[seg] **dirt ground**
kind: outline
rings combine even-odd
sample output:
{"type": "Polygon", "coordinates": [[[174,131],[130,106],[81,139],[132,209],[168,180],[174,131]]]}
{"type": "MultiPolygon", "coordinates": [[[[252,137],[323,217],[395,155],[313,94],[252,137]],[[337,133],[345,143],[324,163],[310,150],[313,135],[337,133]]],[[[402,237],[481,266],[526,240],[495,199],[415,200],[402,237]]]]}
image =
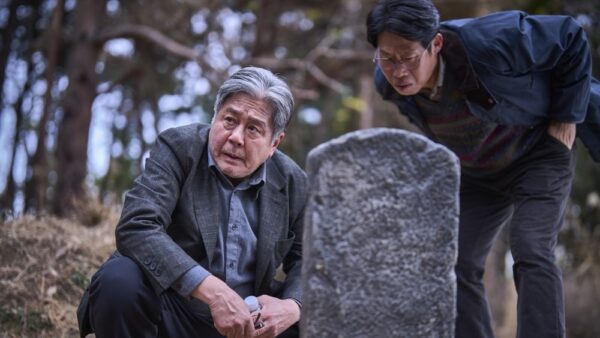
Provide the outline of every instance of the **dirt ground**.
{"type": "MultiPolygon", "coordinates": [[[[25,337],[79,337],[75,312],[81,296],[92,275],[114,249],[114,228],[118,220],[120,210],[96,205],[92,203],[79,208],[75,218],[66,220],[49,217],[25,216],[16,220],[0,224],[0,338],[25,337]]],[[[585,338],[600,337],[600,309],[597,305],[600,301],[600,248],[591,244],[596,242],[581,239],[582,248],[591,253],[580,267],[565,272],[565,291],[568,338],[585,338]]],[[[498,338],[514,337],[516,326],[516,296],[512,280],[506,280],[497,289],[502,289],[501,297],[490,296],[492,309],[501,309],[493,315],[498,321],[495,328],[498,338]]],[[[490,283],[490,290],[495,288],[490,283]]]]}
{"type": "Polygon", "coordinates": [[[0,337],[79,337],[75,311],[80,298],[93,273],[114,249],[114,228],[118,219],[118,211],[99,207],[93,210],[78,213],[78,217],[68,220],[46,217],[26,216],[0,225],[0,337]],[[94,227],[81,225],[94,223],[94,227]]]}

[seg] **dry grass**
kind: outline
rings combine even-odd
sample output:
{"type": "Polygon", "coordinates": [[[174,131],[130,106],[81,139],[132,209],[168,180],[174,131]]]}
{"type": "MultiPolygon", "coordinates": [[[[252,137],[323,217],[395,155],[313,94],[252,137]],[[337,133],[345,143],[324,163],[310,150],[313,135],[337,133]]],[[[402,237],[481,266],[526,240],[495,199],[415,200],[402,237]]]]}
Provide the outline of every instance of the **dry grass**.
{"type": "MultiPolygon", "coordinates": [[[[92,275],[114,249],[114,228],[118,220],[119,210],[115,208],[106,208],[93,201],[78,204],[74,219],[28,216],[0,225],[0,338],[17,337],[79,337],[75,312],[82,293],[92,275]]],[[[597,305],[600,301],[600,257],[599,240],[598,236],[582,236],[577,238],[578,248],[584,253],[577,256],[586,258],[576,266],[565,270],[565,286],[568,338],[583,338],[600,337],[600,312],[597,305]]],[[[514,337],[516,325],[516,295],[512,280],[497,275],[486,281],[490,300],[496,323],[496,333],[498,338],[514,337]]],[[[492,271],[491,266],[499,262],[501,255],[495,261],[490,258],[487,276],[492,271]]],[[[494,248],[501,251],[507,248],[494,248]]]]}
{"type": "MultiPolygon", "coordinates": [[[[578,227],[570,227],[569,232],[569,239],[576,243],[575,248],[572,248],[562,265],[563,272],[567,337],[572,338],[595,338],[600,337],[600,309],[598,305],[600,301],[600,242],[600,229],[593,234],[578,227]]],[[[516,314],[517,300],[517,295],[512,278],[503,275],[504,266],[498,262],[502,260],[508,248],[506,241],[502,236],[500,240],[496,241],[487,262],[485,279],[486,289],[495,322],[495,330],[496,338],[510,338],[516,336],[517,322],[516,314]]]]}
{"type": "Polygon", "coordinates": [[[600,337],[600,309],[597,304],[600,304],[600,245],[600,227],[594,232],[576,237],[577,248],[576,253],[581,260],[565,274],[565,300],[567,329],[569,338],[593,338],[600,337]]]}
{"type": "Polygon", "coordinates": [[[0,337],[79,337],[75,312],[84,288],[89,282],[89,278],[114,249],[114,228],[118,218],[118,210],[101,207],[93,203],[89,208],[80,208],[76,214],[78,218],[69,220],[50,217],[42,217],[26,216],[0,225],[0,337]],[[98,223],[92,227],[81,225],[98,223]]]}

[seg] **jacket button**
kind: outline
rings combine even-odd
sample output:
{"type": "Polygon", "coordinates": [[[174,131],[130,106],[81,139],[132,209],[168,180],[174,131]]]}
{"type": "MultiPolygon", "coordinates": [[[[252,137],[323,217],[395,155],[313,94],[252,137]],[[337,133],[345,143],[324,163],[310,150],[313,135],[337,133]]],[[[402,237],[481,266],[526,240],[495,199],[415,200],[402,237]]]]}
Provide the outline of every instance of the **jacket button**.
{"type": "Polygon", "coordinates": [[[489,98],[488,101],[489,104],[492,104],[494,102],[493,99],[489,98]]]}

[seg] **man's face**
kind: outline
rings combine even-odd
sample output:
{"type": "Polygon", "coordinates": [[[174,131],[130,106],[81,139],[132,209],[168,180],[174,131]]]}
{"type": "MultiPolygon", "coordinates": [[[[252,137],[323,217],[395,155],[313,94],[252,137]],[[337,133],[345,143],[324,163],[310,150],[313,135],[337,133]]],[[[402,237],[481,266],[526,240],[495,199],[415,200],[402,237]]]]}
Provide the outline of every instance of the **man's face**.
{"type": "Polygon", "coordinates": [[[430,45],[431,52],[427,50],[418,41],[411,41],[390,32],[383,32],[378,37],[378,49],[375,56],[385,77],[388,81],[399,94],[407,96],[417,94],[424,88],[432,89],[434,85],[437,77],[436,69],[437,65],[437,56],[441,48],[442,40],[442,36],[438,33],[431,42],[430,45]]]}
{"type": "Polygon", "coordinates": [[[265,101],[256,99],[242,93],[238,93],[227,98],[215,117],[209,133],[209,148],[214,161],[221,171],[235,184],[250,176],[256,169],[272,155],[283,138],[285,133],[280,134],[272,141],[273,132],[271,123],[272,115],[272,106],[265,101]]]}

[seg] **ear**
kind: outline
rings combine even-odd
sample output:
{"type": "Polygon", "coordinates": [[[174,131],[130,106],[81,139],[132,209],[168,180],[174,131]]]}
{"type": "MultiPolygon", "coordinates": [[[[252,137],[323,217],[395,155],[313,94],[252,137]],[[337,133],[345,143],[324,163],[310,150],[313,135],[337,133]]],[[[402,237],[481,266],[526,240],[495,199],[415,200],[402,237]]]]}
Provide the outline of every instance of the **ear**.
{"type": "Polygon", "coordinates": [[[440,33],[436,33],[436,34],[434,37],[431,45],[434,53],[437,54],[441,51],[443,45],[443,41],[444,39],[442,34],[440,33]]]}
{"type": "Polygon", "coordinates": [[[284,138],[286,133],[282,132],[273,140],[271,151],[269,156],[272,156],[281,142],[284,138]]]}

